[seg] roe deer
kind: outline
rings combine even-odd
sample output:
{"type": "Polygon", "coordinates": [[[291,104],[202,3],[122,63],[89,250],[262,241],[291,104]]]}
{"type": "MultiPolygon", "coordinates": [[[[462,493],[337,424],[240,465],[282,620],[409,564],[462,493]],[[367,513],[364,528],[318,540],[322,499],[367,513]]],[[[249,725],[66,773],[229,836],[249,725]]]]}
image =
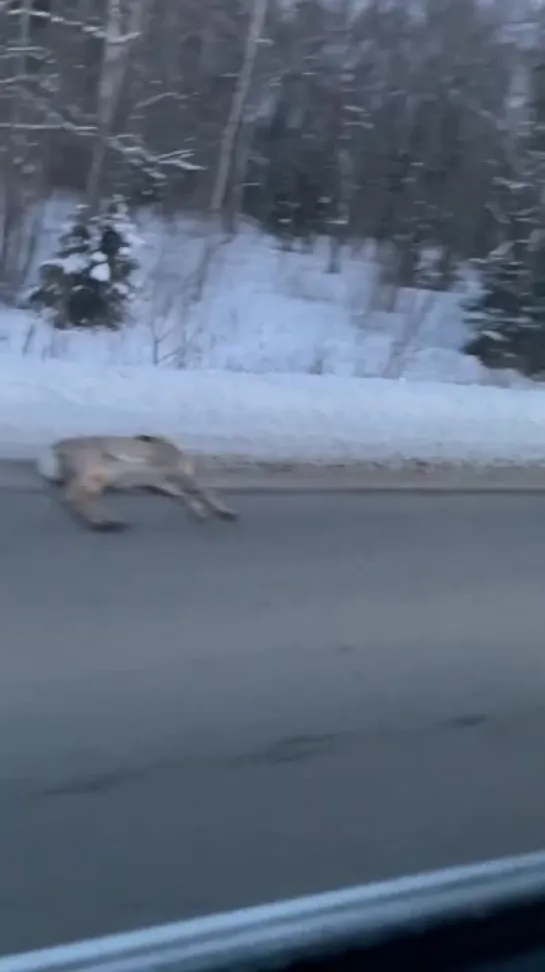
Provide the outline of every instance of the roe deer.
{"type": "Polygon", "coordinates": [[[201,521],[213,515],[226,520],[236,520],[238,515],[212,493],[195,481],[195,462],[173,443],[160,436],[136,435],[132,436],[94,436],[63,439],[50,446],[38,459],[37,468],[44,479],[62,485],[64,499],[70,508],[93,530],[112,531],[124,529],[129,524],[110,518],[100,505],[100,498],[107,489],[126,491],[134,489],[148,489],[183,501],[201,521]]]}

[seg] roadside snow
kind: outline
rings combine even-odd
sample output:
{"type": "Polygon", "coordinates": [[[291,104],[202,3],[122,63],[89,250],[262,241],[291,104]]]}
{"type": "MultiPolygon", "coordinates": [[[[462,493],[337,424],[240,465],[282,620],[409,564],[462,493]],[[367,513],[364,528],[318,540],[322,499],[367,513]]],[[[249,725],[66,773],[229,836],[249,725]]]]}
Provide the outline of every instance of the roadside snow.
{"type": "MultiPolygon", "coordinates": [[[[203,223],[182,215],[165,222],[148,211],[140,215],[139,279],[129,321],[120,332],[57,331],[32,312],[0,305],[0,457],[26,457],[58,437],[77,434],[163,432],[197,453],[274,461],[403,463],[409,460],[482,464],[545,464],[545,396],[541,388],[510,372],[492,373],[460,351],[466,337],[461,304],[463,292],[440,293],[403,289],[394,295],[382,286],[371,247],[345,251],[340,273],[328,273],[328,242],[320,239],[311,251],[282,252],[274,241],[250,225],[242,225],[237,236],[215,253],[200,302],[188,300],[207,229],[203,223]],[[402,382],[380,379],[401,345],[402,382]]],[[[43,259],[54,260],[60,226],[77,201],[55,199],[46,206],[36,246],[33,273],[43,259]]]]}
{"type": "Polygon", "coordinates": [[[540,390],[520,390],[328,376],[272,374],[256,375],[219,371],[179,371],[142,367],[106,368],[56,360],[40,361],[8,354],[0,356],[0,454],[4,459],[35,456],[40,447],[61,436],[109,433],[164,433],[198,454],[241,457],[264,461],[296,461],[332,463],[370,462],[399,463],[414,460],[433,462],[487,464],[545,464],[545,396],[540,390]]]}

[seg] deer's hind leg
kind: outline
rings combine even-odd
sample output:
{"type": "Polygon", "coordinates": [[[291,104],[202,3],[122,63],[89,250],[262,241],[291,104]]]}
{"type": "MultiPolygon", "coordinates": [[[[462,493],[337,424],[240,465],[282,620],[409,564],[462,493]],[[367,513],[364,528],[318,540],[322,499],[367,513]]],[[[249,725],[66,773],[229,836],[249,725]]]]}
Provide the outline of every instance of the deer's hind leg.
{"type": "Polygon", "coordinates": [[[110,517],[100,504],[99,499],[104,493],[107,484],[104,476],[97,473],[88,473],[76,473],[68,479],[63,490],[63,497],[66,504],[85,524],[89,528],[95,531],[112,532],[118,532],[127,528],[128,524],[110,517]]]}

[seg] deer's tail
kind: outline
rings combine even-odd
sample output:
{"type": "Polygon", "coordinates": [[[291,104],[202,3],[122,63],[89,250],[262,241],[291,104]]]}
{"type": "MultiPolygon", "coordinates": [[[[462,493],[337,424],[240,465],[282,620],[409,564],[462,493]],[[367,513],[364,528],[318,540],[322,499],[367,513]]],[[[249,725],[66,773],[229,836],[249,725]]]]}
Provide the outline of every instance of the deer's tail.
{"type": "Polygon", "coordinates": [[[63,475],[62,463],[55,447],[51,445],[47,447],[41,452],[36,461],[37,470],[42,477],[49,482],[58,483],[62,481],[63,475]]]}

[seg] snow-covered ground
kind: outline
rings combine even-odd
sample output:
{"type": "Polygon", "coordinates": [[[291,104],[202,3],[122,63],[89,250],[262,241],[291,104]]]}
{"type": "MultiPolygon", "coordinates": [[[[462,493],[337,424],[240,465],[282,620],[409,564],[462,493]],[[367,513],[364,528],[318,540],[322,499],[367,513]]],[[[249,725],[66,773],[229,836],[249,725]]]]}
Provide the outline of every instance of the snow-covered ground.
{"type": "MultiPolygon", "coordinates": [[[[138,294],[132,307],[131,323],[121,334],[54,333],[42,319],[21,310],[0,309],[0,353],[117,365],[144,364],[266,373],[270,372],[359,376],[382,376],[395,346],[407,327],[414,335],[403,361],[403,377],[466,383],[512,383],[512,376],[491,375],[475,360],[459,351],[466,336],[462,319],[461,295],[401,289],[387,312],[384,308],[387,296],[379,285],[376,261],[370,259],[369,249],[344,254],[340,274],[328,273],[329,251],[327,240],[320,240],[312,252],[283,252],[274,239],[245,224],[235,238],[218,249],[207,273],[202,301],[191,302],[192,285],[203,249],[207,226],[182,215],[166,223],[148,212],[139,217],[137,240],[133,253],[140,265],[138,294]]],[[[34,265],[54,254],[61,225],[75,207],[75,200],[57,199],[47,209],[33,258],[34,265]]]]}
{"type": "Polygon", "coordinates": [[[19,457],[36,455],[39,447],[60,436],[79,434],[158,432],[171,436],[195,453],[270,461],[299,461],[328,463],[375,462],[401,464],[408,460],[479,464],[545,464],[545,396],[539,391],[521,390],[328,376],[275,374],[256,375],[219,371],[180,371],[138,367],[87,367],[70,362],[3,357],[0,361],[0,446],[4,456],[19,457]]]}
{"type": "MultiPolygon", "coordinates": [[[[540,388],[512,375],[493,375],[460,351],[465,337],[460,293],[439,294],[423,291],[400,291],[390,312],[385,310],[374,264],[366,252],[346,254],[339,274],[327,273],[329,254],[324,240],[311,252],[284,252],[250,225],[214,254],[201,301],[190,300],[193,276],[202,252],[205,227],[183,216],[165,224],[148,214],[140,224],[140,286],[129,325],[120,333],[70,333],[53,331],[44,321],[22,309],[0,309],[0,456],[29,456],[59,436],[108,432],[159,432],[170,435],[194,452],[278,461],[356,462],[401,462],[418,459],[429,462],[545,464],[545,397],[540,388]],[[403,380],[386,380],[383,376],[397,344],[408,328],[412,338],[399,370],[403,380]]],[[[62,207],[58,201],[48,213],[36,251],[36,261],[54,253],[62,207]]]]}

